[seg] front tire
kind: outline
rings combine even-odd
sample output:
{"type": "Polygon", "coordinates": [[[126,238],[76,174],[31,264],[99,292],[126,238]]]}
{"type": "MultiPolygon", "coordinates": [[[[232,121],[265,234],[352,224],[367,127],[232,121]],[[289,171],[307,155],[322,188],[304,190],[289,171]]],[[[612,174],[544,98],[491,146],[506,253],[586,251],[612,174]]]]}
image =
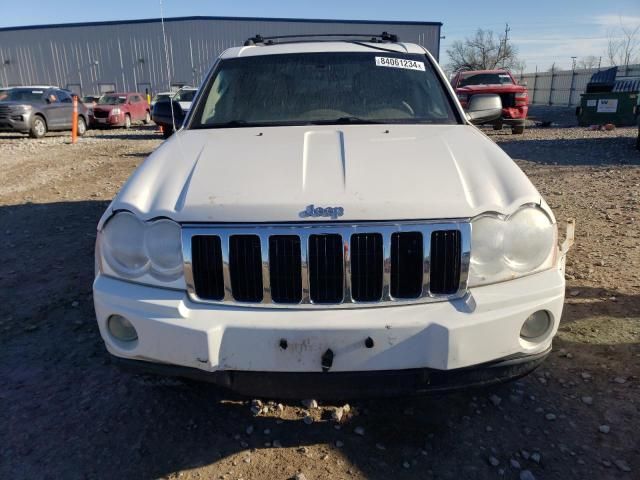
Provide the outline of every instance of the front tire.
{"type": "Polygon", "coordinates": [[[126,115],[125,116],[125,121],[124,128],[126,129],[130,129],[131,127],[131,118],[129,114],[128,114],[126,115]]]}
{"type": "Polygon", "coordinates": [[[77,131],[77,135],[81,137],[82,136],[86,133],[87,129],[87,124],[84,118],[85,117],[79,116],[78,118],[77,131]]]}
{"type": "Polygon", "coordinates": [[[512,128],[512,134],[523,134],[524,132],[525,127],[523,126],[515,126],[513,127],[512,128]]]}
{"type": "Polygon", "coordinates": [[[143,121],[144,124],[146,125],[150,123],[151,121],[150,111],[146,111],[145,117],[143,121]]]}
{"type": "Polygon", "coordinates": [[[503,125],[501,123],[499,124],[494,124],[493,126],[493,130],[498,131],[502,130],[503,129],[503,125]]]}
{"type": "Polygon", "coordinates": [[[45,136],[47,132],[47,127],[46,122],[42,116],[36,115],[33,120],[31,128],[28,135],[32,138],[41,138],[45,136]]]}
{"type": "Polygon", "coordinates": [[[168,139],[174,132],[172,127],[168,125],[165,125],[163,129],[162,135],[164,139],[168,139]]]}

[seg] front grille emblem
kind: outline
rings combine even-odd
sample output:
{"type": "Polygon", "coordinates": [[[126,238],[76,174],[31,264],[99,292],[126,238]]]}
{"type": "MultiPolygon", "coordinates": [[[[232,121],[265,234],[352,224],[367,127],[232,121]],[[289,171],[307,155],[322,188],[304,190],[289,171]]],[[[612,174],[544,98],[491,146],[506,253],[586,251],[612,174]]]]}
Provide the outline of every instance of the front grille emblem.
{"type": "Polygon", "coordinates": [[[300,218],[317,217],[328,217],[334,220],[344,215],[344,209],[341,207],[316,207],[312,204],[307,206],[304,210],[299,213],[300,218]]]}

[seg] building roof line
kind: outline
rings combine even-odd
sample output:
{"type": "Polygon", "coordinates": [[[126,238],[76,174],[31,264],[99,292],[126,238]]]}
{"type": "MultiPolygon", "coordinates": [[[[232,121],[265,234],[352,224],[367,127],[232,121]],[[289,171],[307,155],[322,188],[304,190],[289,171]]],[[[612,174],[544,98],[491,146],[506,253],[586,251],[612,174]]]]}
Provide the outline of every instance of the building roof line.
{"type": "MultiPolygon", "coordinates": [[[[370,25],[374,24],[395,25],[413,25],[436,26],[442,26],[442,22],[398,21],[372,20],[317,19],[287,18],[249,17],[219,16],[187,16],[183,17],[171,17],[163,19],[167,22],[189,21],[200,20],[241,21],[274,22],[320,23],[331,23],[354,24],[370,25]]],[[[157,23],[161,22],[161,18],[150,18],[146,19],[119,20],[111,21],[82,22],[23,26],[1,27],[0,32],[26,30],[96,26],[108,26],[147,23],[157,23]]]]}

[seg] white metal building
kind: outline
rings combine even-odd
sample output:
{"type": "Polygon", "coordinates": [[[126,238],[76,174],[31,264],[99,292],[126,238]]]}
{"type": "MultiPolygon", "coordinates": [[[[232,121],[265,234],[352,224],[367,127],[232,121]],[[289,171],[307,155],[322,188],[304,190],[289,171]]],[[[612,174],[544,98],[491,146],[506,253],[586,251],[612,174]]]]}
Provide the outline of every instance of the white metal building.
{"type": "Polygon", "coordinates": [[[439,55],[441,22],[398,22],[222,17],[181,17],[165,19],[164,24],[167,41],[167,56],[165,52],[161,20],[155,19],[0,28],[0,86],[50,84],[68,88],[80,94],[86,94],[110,91],[137,91],[151,93],[168,89],[169,85],[198,85],[217,56],[227,48],[241,45],[250,37],[260,34],[264,36],[302,34],[380,34],[384,31],[398,35],[400,40],[420,44],[427,48],[437,59],[439,55]],[[171,76],[167,75],[167,57],[171,76]]]}

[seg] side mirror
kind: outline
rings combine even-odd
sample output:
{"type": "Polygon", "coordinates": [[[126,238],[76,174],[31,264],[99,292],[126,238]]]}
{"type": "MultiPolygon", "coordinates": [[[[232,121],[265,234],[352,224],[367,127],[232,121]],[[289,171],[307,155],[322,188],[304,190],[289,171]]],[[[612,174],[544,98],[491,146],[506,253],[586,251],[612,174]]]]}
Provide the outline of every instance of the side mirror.
{"type": "Polygon", "coordinates": [[[45,103],[50,104],[51,104],[51,99],[48,97],[45,98],[45,103]]]}
{"type": "Polygon", "coordinates": [[[470,97],[466,111],[467,111],[467,117],[470,122],[477,125],[490,122],[499,119],[502,114],[502,103],[500,97],[496,94],[477,94],[470,97]]]}
{"type": "Polygon", "coordinates": [[[153,108],[152,115],[153,117],[162,118],[170,122],[172,118],[172,108],[173,110],[173,117],[175,120],[176,127],[181,126],[186,116],[179,103],[175,101],[162,100],[157,102],[156,102],[153,108]]]}

